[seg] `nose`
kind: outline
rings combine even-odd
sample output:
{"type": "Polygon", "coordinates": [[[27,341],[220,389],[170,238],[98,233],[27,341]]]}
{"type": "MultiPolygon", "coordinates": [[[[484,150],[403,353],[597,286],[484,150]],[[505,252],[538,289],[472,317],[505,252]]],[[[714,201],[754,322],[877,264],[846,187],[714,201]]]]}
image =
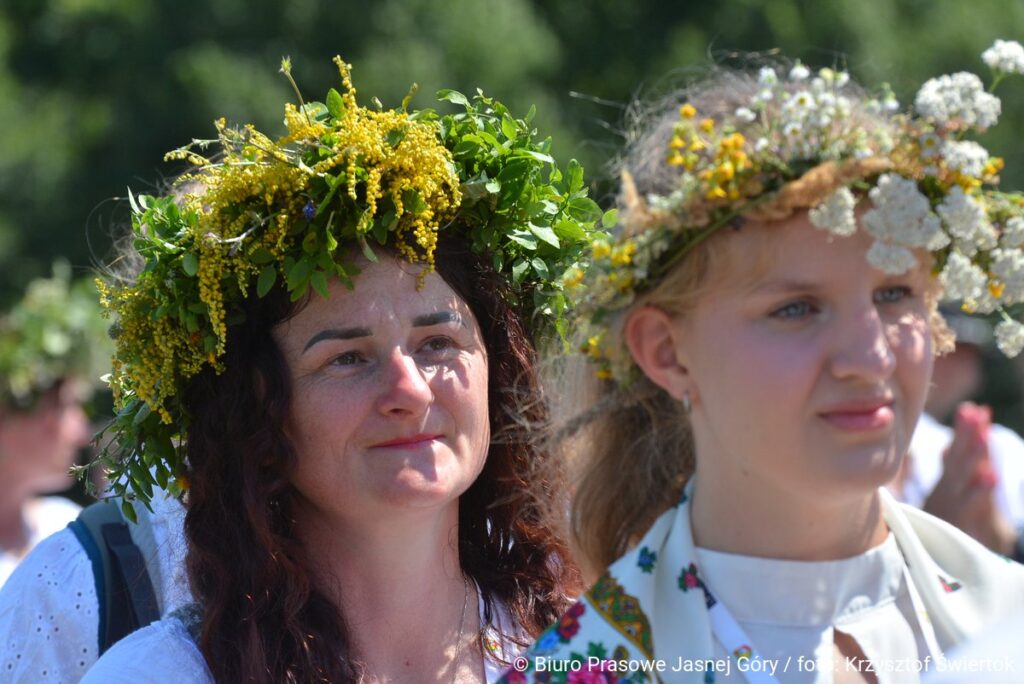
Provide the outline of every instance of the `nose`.
{"type": "Polygon", "coordinates": [[[881,317],[877,308],[872,304],[850,313],[844,325],[837,326],[833,353],[831,359],[831,372],[839,380],[864,380],[870,382],[875,382],[888,379],[893,373],[897,363],[896,359],[894,333],[888,330],[889,326],[881,317]]]}
{"type": "Polygon", "coordinates": [[[390,415],[417,415],[423,412],[433,400],[433,391],[423,369],[418,365],[413,357],[407,354],[402,349],[397,349],[385,360],[382,375],[383,388],[377,405],[382,413],[390,415]]]}

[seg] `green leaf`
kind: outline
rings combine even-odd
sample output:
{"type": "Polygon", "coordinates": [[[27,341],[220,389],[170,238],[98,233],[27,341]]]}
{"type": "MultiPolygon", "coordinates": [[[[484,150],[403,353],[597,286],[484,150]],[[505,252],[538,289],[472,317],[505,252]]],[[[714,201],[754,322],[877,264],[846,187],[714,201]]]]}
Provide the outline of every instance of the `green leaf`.
{"type": "Polygon", "coordinates": [[[363,236],[358,237],[358,243],[365,258],[372,263],[378,263],[378,258],[363,236]]]}
{"type": "Polygon", "coordinates": [[[287,287],[294,295],[297,290],[301,289],[304,294],[305,288],[313,268],[313,263],[304,257],[298,260],[287,274],[287,287]]]}
{"type": "Polygon", "coordinates": [[[197,255],[191,252],[187,252],[182,259],[182,267],[184,271],[188,276],[193,277],[197,275],[199,267],[199,263],[197,255]]]}
{"type": "Polygon", "coordinates": [[[577,160],[573,159],[568,163],[566,174],[566,178],[568,185],[568,194],[572,194],[578,191],[583,187],[584,181],[584,172],[582,167],[577,160]]]}
{"type": "Polygon", "coordinates": [[[140,425],[151,413],[151,409],[148,403],[144,402],[140,402],[141,404],[133,419],[132,424],[136,426],[140,425]]]}
{"type": "Polygon", "coordinates": [[[604,214],[598,204],[591,199],[586,197],[579,197],[571,201],[568,208],[571,215],[581,221],[596,221],[604,214]]]}
{"type": "Polygon", "coordinates": [[[277,278],[277,269],[275,264],[267,264],[261,271],[257,283],[257,295],[261,298],[265,296],[271,289],[275,283],[277,278]]]}
{"type": "Polygon", "coordinates": [[[617,209],[611,209],[603,214],[601,221],[602,227],[608,229],[613,228],[618,222],[618,213],[617,209]]]}
{"type": "Polygon", "coordinates": [[[504,135],[511,140],[515,140],[519,132],[516,122],[509,116],[507,115],[502,117],[501,122],[501,130],[504,135]]]}
{"type": "Polygon", "coordinates": [[[580,242],[584,240],[588,237],[586,231],[582,228],[578,222],[568,219],[564,219],[555,225],[555,233],[573,242],[580,242]]]}
{"type": "Polygon", "coordinates": [[[307,254],[312,255],[318,251],[319,245],[319,239],[315,232],[312,231],[307,234],[303,240],[302,245],[303,252],[307,254]]]}
{"type": "Polygon", "coordinates": [[[484,186],[488,193],[495,194],[499,193],[501,189],[501,182],[497,179],[488,180],[484,186]]]}
{"type": "Polygon", "coordinates": [[[264,247],[260,246],[255,249],[251,255],[250,258],[254,264],[261,265],[269,263],[275,259],[274,255],[264,247]]]}
{"type": "Polygon", "coordinates": [[[543,278],[546,279],[550,277],[550,273],[547,265],[545,261],[538,257],[532,258],[531,264],[538,275],[543,278]]]}
{"type": "Polygon", "coordinates": [[[529,267],[529,263],[522,259],[517,259],[512,268],[513,276],[514,281],[518,283],[522,279],[529,267]]]}
{"type": "Polygon", "coordinates": [[[340,119],[344,115],[345,109],[344,101],[337,89],[331,88],[328,92],[326,100],[327,109],[331,116],[336,119],[340,119]]]}
{"type": "Polygon", "coordinates": [[[327,279],[325,274],[323,271],[317,270],[312,273],[310,280],[312,286],[320,296],[325,299],[329,299],[329,291],[327,279]]]}
{"type": "Polygon", "coordinates": [[[538,244],[536,238],[532,234],[521,231],[515,231],[508,234],[509,239],[531,251],[536,249],[538,244]]]}
{"type": "Polygon", "coordinates": [[[560,242],[554,231],[549,226],[536,225],[531,223],[527,226],[531,232],[540,239],[556,248],[560,248],[560,242]]]}
{"type": "Polygon", "coordinates": [[[121,511],[124,518],[133,524],[137,524],[138,521],[136,512],[131,502],[127,500],[122,500],[121,505],[121,511]]]}
{"type": "Polygon", "coordinates": [[[389,145],[393,148],[397,148],[401,142],[406,138],[406,130],[397,128],[389,131],[386,135],[386,139],[389,145]]]}
{"type": "Polygon", "coordinates": [[[447,101],[452,103],[469,107],[470,103],[465,95],[457,91],[449,89],[443,89],[437,92],[437,99],[441,101],[447,101]]]}

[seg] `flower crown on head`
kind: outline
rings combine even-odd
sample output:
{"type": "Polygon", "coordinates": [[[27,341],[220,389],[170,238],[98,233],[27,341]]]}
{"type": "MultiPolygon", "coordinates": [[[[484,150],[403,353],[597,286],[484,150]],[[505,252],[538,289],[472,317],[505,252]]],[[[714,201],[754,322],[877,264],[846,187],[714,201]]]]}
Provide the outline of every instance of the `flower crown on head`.
{"type": "MultiPolygon", "coordinates": [[[[640,197],[628,172],[623,172],[623,224],[615,238],[601,237],[592,243],[589,268],[571,268],[564,281],[577,289],[578,307],[589,326],[582,351],[598,364],[598,377],[627,382],[633,367],[620,345],[608,343],[607,318],[626,309],[692,249],[723,226],[736,225],[745,218],[767,221],[783,219],[805,208],[813,225],[841,237],[858,230],[854,212],[860,195],[866,194],[872,206],[863,213],[863,227],[875,239],[866,257],[872,266],[887,273],[902,274],[915,265],[914,249],[930,250],[947,300],[958,300],[970,312],[1002,314],[995,331],[999,348],[1011,358],[1024,349],[1024,326],[1009,315],[1007,307],[1024,300],[1024,196],[994,190],[1003,161],[963,135],[996,125],[1001,101],[983,86],[979,76],[964,72],[928,80],[916,95],[915,114],[902,112],[888,85],[873,99],[861,97],[845,72],[826,68],[815,74],[798,62],[783,76],[768,66],[748,78],[744,98],[726,112],[707,117],[689,102],[681,105],[664,162],[679,173],[672,192],[640,197]]],[[[1024,73],[1024,48],[1017,42],[997,41],[982,57],[995,73],[992,88],[1007,75],[1024,73]]]]}
{"type": "Polygon", "coordinates": [[[100,385],[100,376],[108,370],[110,344],[92,283],[85,280],[72,282],[70,265],[63,261],[56,261],[52,268],[53,277],[36,279],[30,282],[22,299],[0,319],[0,407],[24,410],[31,409],[42,395],[63,380],[74,378],[85,382],[92,388],[100,385]]]}
{"type": "Polygon", "coordinates": [[[505,106],[479,92],[471,99],[456,91],[441,91],[437,97],[465,110],[443,116],[432,110],[407,110],[414,89],[397,110],[359,106],[349,65],[335,57],[345,92],[330,89],[325,102],[303,103],[286,58],[281,67],[297,93],[300,105],[285,104],[286,134],[275,141],[251,125],[238,128],[216,121],[217,140],[194,142],[167,155],[168,159],[185,159],[197,168],[178,180],[179,196],[132,197],[134,245],[146,263],[134,284],[100,285],[104,307],[116,319],[112,331],[116,346],[111,384],[119,411],[111,426],[116,438],[101,460],[109,468],[114,492],[125,497],[126,515],[133,516],[132,497],[148,502],[156,485],[176,493],[187,487],[184,442],[190,422],[181,397],[189,380],[208,366],[222,372],[228,327],[244,319],[242,300],[283,287],[295,302],[312,290],[326,298],[331,278],[339,278],[350,287],[358,271],[352,257],[358,253],[375,262],[374,246],[388,246],[405,259],[432,269],[439,232],[459,231],[474,252],[487,256],[512,287],[513,304],[537,330],[549,323],[564,336],[566,300],[559,274],[576,261],[589,242],[599,209],[587,196],[582,169],[573,159],[563,173],[549,153],[550,139],[538,141],[529,120],[515,118],[505,106]],[[217,155],[200,153],[212,145],[217,155]]]}

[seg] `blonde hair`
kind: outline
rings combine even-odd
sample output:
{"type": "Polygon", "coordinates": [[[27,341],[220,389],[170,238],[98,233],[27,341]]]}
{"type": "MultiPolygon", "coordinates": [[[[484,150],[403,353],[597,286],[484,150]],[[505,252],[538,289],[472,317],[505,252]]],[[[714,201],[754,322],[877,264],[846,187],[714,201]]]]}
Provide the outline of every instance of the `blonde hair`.
{"type": "MultiPolygon", "coordinates": [[[[683,487],[695,469],[695,453],[687,414],[680,403],[638,371],[626,383],[598,379],[591,364],[580,356],[558,358],[547,365],[545,385],[558,391],[549,393],[552,423],[545,435],[545,448],[558,454],[575,492],[566,520],[566,502],[547,502],[549,516],[560,521],[581,566],[591,578],[633,546],[661,513],[678,501],[683,487]]],[[[644,207],[635,200],[653,193],[668,195],[677,181],[679,170],[665,164],[665,153],[681,103],[692,103],[703,115],[717,118],[732,111],[748,99],[757,82],[755,74],[715,67],[706,78],[645,111],[634,107],[633,131],[620,166],[636,185],[625,184],[618,200],[620,218],[627,231],[645,230],[644,207]]],[[[697,246],[671,268],[653,288],[639,296],[632,306],[606,322],[610,347],[623,348],[622,329],[631,312],[642,306],[653,306],[675,317],[685,316],[706,291],[717,286],[719,274],[728,271],[730,228],[725,227],[697,246]]],[[[931,328],[937,354],[952,349],[952,336],[937,309],[938,281],[933,278],[935,286],[928,294],[931,328]]],[[[866,127],[886,125],[881,117],[872,118],[866,106],[868,96],[852,103],[859,112],[858,123],[866,127]]],[[[796,204],[789,213],[808,206],[796,204]]]]}

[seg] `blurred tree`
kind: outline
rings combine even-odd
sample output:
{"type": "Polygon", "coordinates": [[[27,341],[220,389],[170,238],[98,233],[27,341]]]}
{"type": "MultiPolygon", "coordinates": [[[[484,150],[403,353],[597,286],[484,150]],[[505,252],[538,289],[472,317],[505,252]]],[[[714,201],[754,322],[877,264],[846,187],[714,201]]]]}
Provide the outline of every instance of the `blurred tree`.
{"type": "MultiPolygon", "coordinates": [[[[6,0],[0,8],[0,309],[32,277],[45,273],[55,255],[64,255],[82,271],[107,253],[110,232],[127,218],[123,203],[104,200],[124,196],[126,186],[145,191],[178,168],[161,162],[163,153],[195,137],[210,137],[213,118],[222,115],[275,131],[289,88],[276,72],[281,55],[291,55],[302,90],[314,98],[338,81],[330,58],[338,53],[353,63],[362,101],[374,96],[395,105],[415,79],[421,87],[415,106],[432,106],[432,93],[441,86],[471,91],[479,85],[520,112],[536,101],[540,130],[555,136],[558,156],[581,158],[595,180],[621,144],[625,107],[634,96],[663,93],[696,67],[736,50],[763,51],[777,48],[812,65],[847,64],[855,77],[872,86],[887,78],[905,104],[925,78],[956,69],[983,70],[979,54],[995,38],[1022,39],[1011,27],[1024,27],[1024,4],[992,0],[772,0],[725,0],[715,3],[601,0],[449,0],[380,0],[376,3],[249,0],[6,0]]],[[[1014,133],[1024,125],[1024,85],[1008,82],[1002,89],[1005,121],[984,141],[1007,157],[1006,187],[1024,183],[1024,144],[1014,133]]],[[[595,196],[608,198],[608,180],[595,196]]]]}

